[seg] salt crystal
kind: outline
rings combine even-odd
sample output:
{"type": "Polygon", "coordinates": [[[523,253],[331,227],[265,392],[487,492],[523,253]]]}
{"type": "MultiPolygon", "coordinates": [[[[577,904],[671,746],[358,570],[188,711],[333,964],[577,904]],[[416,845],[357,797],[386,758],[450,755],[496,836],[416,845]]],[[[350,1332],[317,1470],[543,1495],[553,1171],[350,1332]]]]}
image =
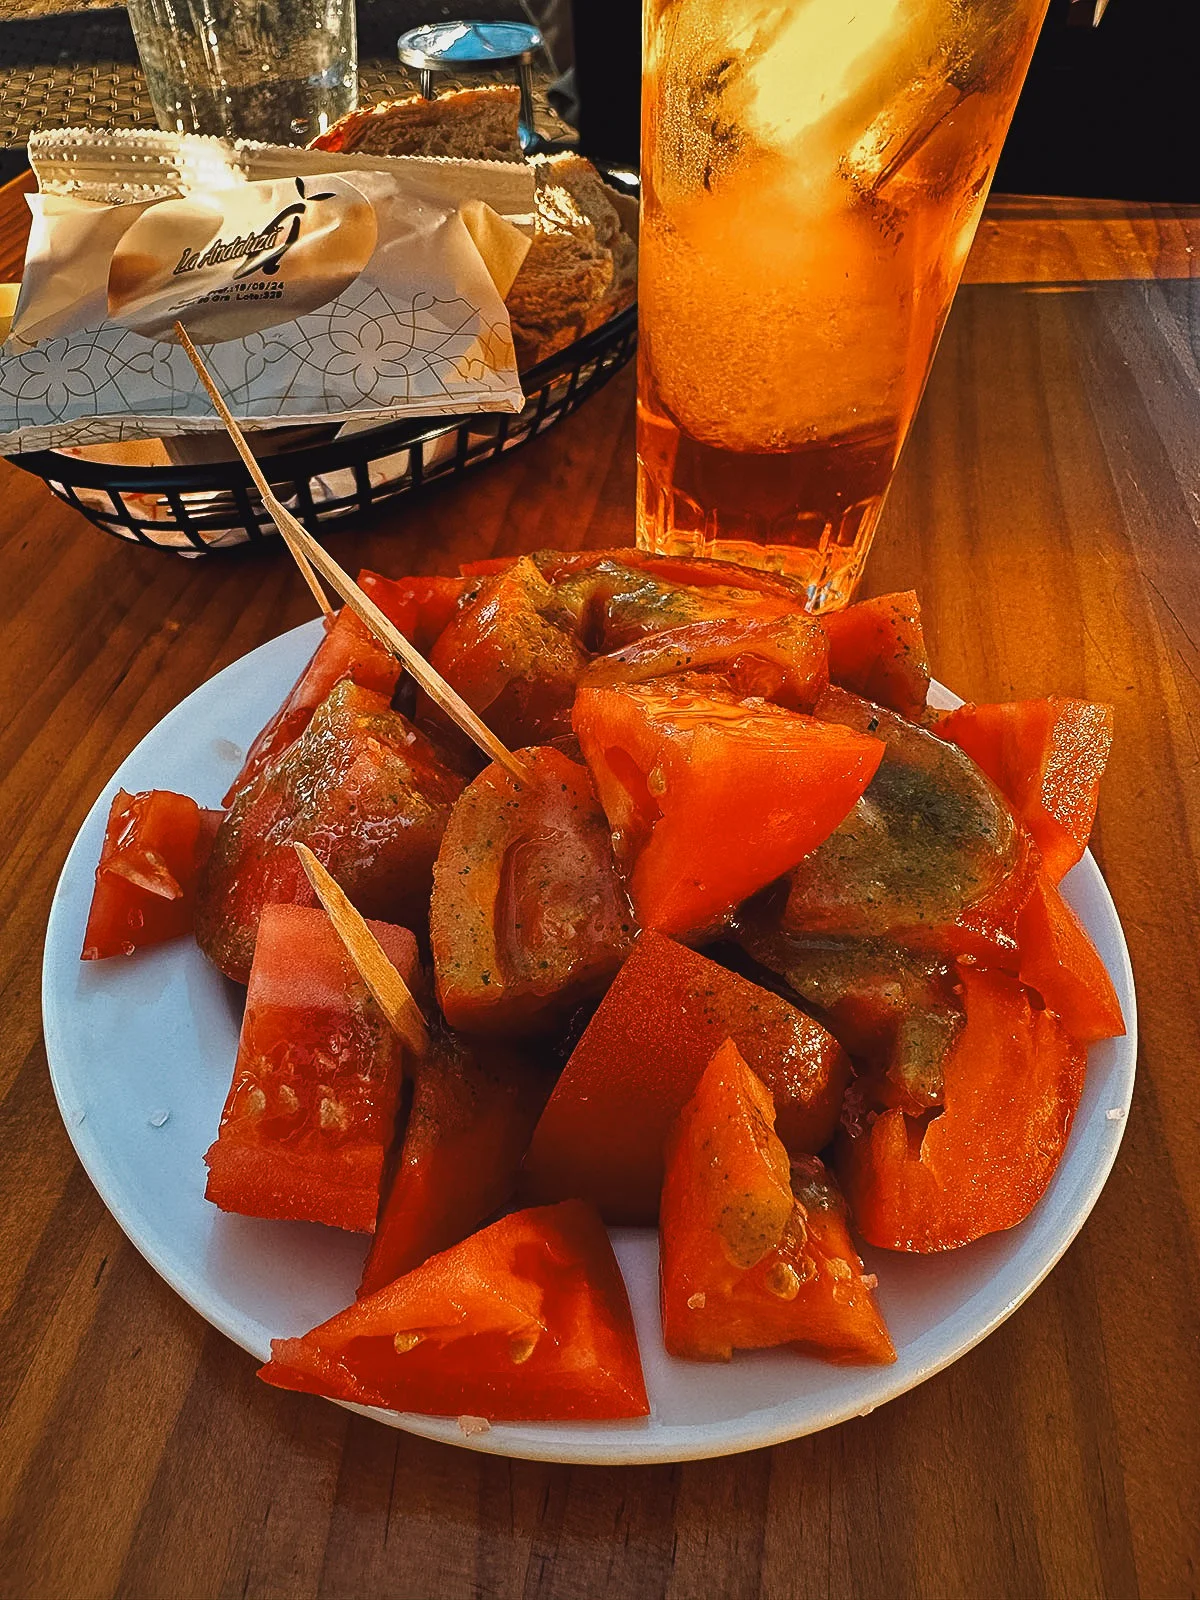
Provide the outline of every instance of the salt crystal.
{"type": "Polygon", "coordinates": [[[687,1302],[688,1309],[699,1310],[704,1308],[706,1304],[706,1296],[704,1292],[697,1292],[690,1296],[687,1302]]]}
{"type": "Polygon", "coordinates": [[[878,1284],[878,1278],[876,1274],[872,1273],[867,1273],[862,1276],[862,1285],[868,1289],[872,1290],[876,1288],[878,1284]]]}
{"type": "Polygon", "coordinates": [[[491,1424],[486,1418],[469,1415],[461,1415],[456,1419],[458,1428],[464,1436],[469,1437],[483,1434],[490,1431],[491,1424]]]}
{"type": "Polygon", "coordinates": [[[170,1116],[169,1110],[162,1110],[152,1113],[148,1119],[149,1125],[156,1128],[161,1128],[166,1124],[170,1116]]]}
{"type": "Polygon", "coordinates": [[[1113,1107],[1106,1112],[1106,1119],[1114,1122],[1123,1120],[1125,1113],[1123,1108],[1119,1107],[1113,1107]]]}

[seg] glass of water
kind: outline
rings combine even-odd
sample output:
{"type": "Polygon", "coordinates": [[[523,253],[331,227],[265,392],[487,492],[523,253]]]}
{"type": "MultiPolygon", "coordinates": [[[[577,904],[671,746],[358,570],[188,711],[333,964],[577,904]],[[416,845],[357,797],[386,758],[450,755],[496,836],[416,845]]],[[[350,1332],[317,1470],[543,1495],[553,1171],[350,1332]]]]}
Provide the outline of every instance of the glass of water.
{"type": "Polygon", "coordinates": [[[129,16],[158,124],[163,130],[304,145],[357,106],[357,50],[355,0],[129,0],[129,16]]]}

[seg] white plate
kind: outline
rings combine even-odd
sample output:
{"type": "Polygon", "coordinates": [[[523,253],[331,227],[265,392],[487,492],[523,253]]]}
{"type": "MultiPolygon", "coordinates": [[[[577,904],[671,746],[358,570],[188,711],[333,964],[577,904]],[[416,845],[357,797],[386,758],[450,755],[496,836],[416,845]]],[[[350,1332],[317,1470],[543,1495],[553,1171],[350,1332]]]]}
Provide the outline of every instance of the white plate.
{"type": "MultiPolygon", "coordinates": [[[[45,1034],[53,1084],[65,1125],[88,1175],[126,1234],[160,1275],[208,1321],[262,1361],[273,1336],[298,1335],[352,1301],[365,1251],[365,1239],[315,1225],[261,1221],[223,1215],[203,1199],[205,1151],[215,1135],[236,1052],[243,992],[219,976],[188,939],[125,958],[83,964],[79,956],[105,822],[114,790],[174,789],[216,806],[251,739],[275,709],[317,642],[320,624],[314,621],[263,646],[210,680],[164,718],[120,767],[84,822],[61,874],[47,930],[43,992],[45,1034]]],[[[866,1251],[899,1360],[889,1368],[840,1368],[786,1351],[739,1355],[729,1366],[677,1363],[663,1349],[659,1324],[656,1238],[647,1230],[616,1230],[613,1238],[634,1310],[652,1409],[646,1421],[620,1424],[500,1425],[466,1440],[453,1420],[371,1411],[378,1419],[421,1435],[502,1455],[579,1463],[642,1463],[716,1456],[794,1438],[869,1412],[955,1361],[1011,1314],[1052,1268],[1084,1222],[1111,1168],[1123,1133],[1134,1077],[1136,1025],[1133,981],[1122,931],[1103,879],[1089,853],[1065,881],[1066,897],[1083,919],[1116,984],[1130,1032],[1091,1049],[1085,1090],[1066,1152],[1043,1200],[1022,1226],[945,1256],[921,1258],[866,1251]]],[[[935,689],[937,703],[958,703],[935,689]]]]}

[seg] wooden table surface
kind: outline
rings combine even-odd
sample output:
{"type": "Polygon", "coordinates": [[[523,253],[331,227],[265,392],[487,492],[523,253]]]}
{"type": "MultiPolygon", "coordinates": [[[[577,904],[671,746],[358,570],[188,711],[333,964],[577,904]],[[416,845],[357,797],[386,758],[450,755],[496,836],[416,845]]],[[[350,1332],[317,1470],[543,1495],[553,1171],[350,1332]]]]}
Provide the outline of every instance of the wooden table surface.
{"type": "MultiPolygon", "coordinates": [[[[52,1099],[39,1023],[40,946],[54,883],[75,830],[116,764],[182,696],[247,650],[312,614],[312,601],[279,547],[194,562],[116,543],[53,499],[38,480],[0,462],[0,809],[7,842],[0,878],[0,1595],[68,1600],[105,1596],[465,1600],[729,1600],[823,1596],[1185,1597],[1200,1582],[1200,885],[1200,293],[1200,213],[1092,202],[992,201],[868,569],[868,590],[919,589],[939,677],[973,698],[998,699],[1055,690],[1114,703],[1117,735],[1093,843],[1126,927],[1140,996],[1142,1042],[1133,1111],[1113,1176],[1081,1235],[1046,1283],[985,1343],[941,1375],[861,1421],[742,1458],[640,1469],[561,1468],[495,1459],[419,1440],[255,1380],[253,1361],[180,1302],[127,1243],[77,1163],[52,1099]]],[[[575,417],[497,466],[328,541],[339,559],[395,572],[452,570],[459,559],[533,548],[627,543],[631,534],[634,386],[628,371],[575,417]]],[[[25,206],[13,190],[0,195],[0,282],[19,271],[25,206]]]]}

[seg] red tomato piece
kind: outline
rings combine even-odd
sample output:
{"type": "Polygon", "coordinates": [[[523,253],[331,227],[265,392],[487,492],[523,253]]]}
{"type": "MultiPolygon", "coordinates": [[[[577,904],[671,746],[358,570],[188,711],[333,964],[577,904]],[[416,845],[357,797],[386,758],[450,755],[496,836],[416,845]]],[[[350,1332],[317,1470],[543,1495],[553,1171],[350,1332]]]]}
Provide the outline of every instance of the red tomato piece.
{"type": "Polygon", "coordinates": [[[719,928],[742,901],[798,863],[841,823],[873,776],[885,749],[880,740],[767,704],[744,705],[730,697],[703,696],[677,686],[650,684],[579,690],[573,723],[612,829],[619,862],[628,874],[632,901],[641,926],[679,935],[719,928]]]}
{"type": "Polygon", "coordinates": [[[489,766],[464,790],[452,812],[435,865],[430,925],[438,998],[449,1024],[468,1032],[515,1033],[544,1030],[573,1005],[602,989],[630,948],[635,931],[631,909],[612,857],[609,828],[586,770],[553,747],[542,746],[520,753],[533,773],[529,784],[519,784],[499,765],[489,766]]]}
{"type": "Polygon", "coordinates": [[[827,682],[827,647],[822,629],[811,619],[799,612],[775,619],[718,618],[656,633],[593,661],[580,678],[580,687],[603,687],[624,683],[639,683],[666,677],[701,674],[738,698],[760,697],[792,709],[811,709],[827,682]]]}
{"type": "Polygon", "coordinates": [[[390,698],[400,677],[401,667],[397,660],[378,642],[355,614],[345,607],[327,626],[324,638],[282,706],[253,742],[241,769],[223,800],[227,808],[247,785],[296,741],[308,726],[317,707],[326,699],[338,682],[349,679],[360,686],[390,698]]]}
{"type": "Polygon", "coordinates": [[[1047,877],[1056,884],[1083,855],[1095,816],[1100,782],[1112,743],[1113,715],[1111,705],[1054,697],[1045,700],[965,706],[938,720],[936,732],[964,749],[999,788],[1039,845],[1047,877]]]}
{"type": "Polygon", "coordinates": [[[919,720],[925,709],[930,677],[928,655],[921,622],[920,606],[915,592],[909,591],[863,601],[819,618],[829,642],[829,674],[832,682],[873,702],[890,708],[911,721],[919,720]]]}
{"type": "Polygon", "coordinates": [[[833,687],[816,703],[816,716],[886,741],[886,753],[868,788],[844,822],[793,871],[781,925],[788,931],[889,939],[911,947],[936,950],[951,956],[966,955],[1016,968],[1016,918],[1032,889],[1039,857],[999,791],[965,753],[891,711],[833,687]]]}
{"type": "Polygon", "coordinates": [[[520,1165],[550,1086],[544,1071],[526,1056],[497,1044],[440,1033],[433,1036],[431,1052],[415,1063],[413,1098],[397,1168],[380,1212],[359,1292],[360,1298],[383,1287],[437,1253],[461,1241],[512,1198],[520,1165]]]}
{"type": "Polygon", "coordinates": [[[215,836],[221,812],[201,809],[193,799],[170,791],[148,791],[133,795],[119,789],[110,807],[82,950],[84,961],[124,954],[192,932],[197,879],[215,836]]]}
{"type": "MultiPolygon", "coordinates": [[[[569,552],[546,550],[534,552],[532,559],[546,578],[556,585],[603,565],[644,572],[680,587],[695,589],[717,587],[741,591],[745,594],[765,594],[784,599],[795,609],[803,609],[804,593],[801,585],[783,576],[703,557],[661,556],[623,547],[569,552]]],[[[490,575],[509,569],[520,558],[509,556],[488,558],[460,565],[460,573],[471,576],[490,575]]]]}
{"type": "Polygon", "coordinates": [[[358,574],[359,585],[399,629],[425,655],[449,623],[469,585],[465,578],[423,575],[392,579],[365,569],[358,574]]]}
{"type": "Polygon", "coordinates": [[[523,1168],[522,1191],[538,1201],[578,1195],[595,1203],[610,1223],[652,1224],[657,1214],[666,1136],[718,1046],[730,1037],[772,1092],[779,1111],[779,1132],[792,1154],[821,1149],[832,1137],[850,1072],[849,1060],[833,1038],[817,1023],[783,999],[663,936],[645,931],[616,978],[572,1054],[538,1124],[523,1168]]]}
{"type": "MultiPolygon", "coordinates": [[[[378,1208],[384,1161],[392,1140],[402,1077],[403,1047],[360,978],[326,913],[318,908],[276,904],[265,907],[259,927],[236,1063],[216,1142],[207,1153],[207,1198],[226,1211],[262,1218],[306,1220],[355,1231],[372,1232],[378,1208]]],[[[407,930],[372,921],[371,930],[406,983],[412,984],[417,962],[416,942],[407,930]]]]}
{"type": "Polygon", "coordinates": [[[269,902],[312,904],[314,899],[292,842],[306,842],[364,915],[422,925],[431,885],[433,861],[462,778],[442,765],[430,743],[381,696],[343,679],[319,708],[300,738],[240,792],[221,825],[199,885],[195,934],[202,950],[230,979],[248,981],[261,908],[269,902]]]}
{"type": "Polygon", "coordinates": [[[611,1244],[595,1211],[578,1201],[511,1214],[340,1313],[301,1338],[272,1341],[272,1359],[259,1375],[277,1386],[418,1414],[479,1416],[492,1421],[559,1421],[618,1419],[649,1414],[631,1309],[611,1244]]]}
{"type": "Polygon", "coordinates": [[[1040,995],[1047,1008],[1057,1014],[1071,1037],[1084,1044],[1126,1033],[1124,1021],[1113,982],[1083,926],[1052,883],[1042,875],[1018,922],[1021,981],[1040,995]]]}
{"type": "MultiPolygon", "coordinates": [[[[483,579],[473,597],[463,602],[430,651],[431,664],[509,747],[539,743],[568,731],[576,682],[586,660],[555,593],[530,558],[524,557],[504,572],[483,579]]],[[[436,707],[430,714],[442,718],[436,707]]]]}
{"type": "MultiPolygon", "coordinates": [[[[945,1060],[964,1023],[956,968],[942,956],[904,948],[889,941],[785,934],[753,915],[745,919],[738,935],[743,947],[762,965],[781,976],[855,1059],[869,1070],[876,1104],[897,1104],[917,1116],[943,1101],[945,1060]]],[[[861,1085],[855,1082],[848,1091],[850,1098],[861,1098],[861,1085]]]]}
{"type": "MultiPolygon", "coordinates": [[[[606,653],[623,648],[651,634],[713,620],[771,620],[803,613],[802,602],[792,593],[727,582],[690,585],[660,576],[638,564],[606,558],[568,568],[562,561],[548,569],[558,603],[571,619],[578,638],[590,652],[606,653]]],[[[741,569],[732,569],[735,578],[741,569]]]]}
{"type": "Polygon", "coordinates": [[[808,1156],[793,1165],[774,1129],[775,1114],[770,1094],[729,1041],[718,1050],[680,1116],[669,1143],[660,1219],[661,1294],[664,1343],[670,1355],[693,1360],[731,1360],[733,1351],[789,1345],[835,1363],[887,1363],[895,1360],[895,1351],[847,1228],[844,1203],[820,1161],[808,1156]]]}
{"type": "Polygon", "coordinates": [[[896,1107],[853,1121],[838,1149],[838,1169],[857,1229],[870,1244],[896,1250],[926,1253],[950,1249],[1023,1221],[1044,1191],[1062,1154],[1083,1086],[1086,1053],[1049,1010],[1032,1010],[1025,988],[1005,973],[962,967],[966,1024],[945,1064],[944,1108],[917,1120],[896,1107]]]}

